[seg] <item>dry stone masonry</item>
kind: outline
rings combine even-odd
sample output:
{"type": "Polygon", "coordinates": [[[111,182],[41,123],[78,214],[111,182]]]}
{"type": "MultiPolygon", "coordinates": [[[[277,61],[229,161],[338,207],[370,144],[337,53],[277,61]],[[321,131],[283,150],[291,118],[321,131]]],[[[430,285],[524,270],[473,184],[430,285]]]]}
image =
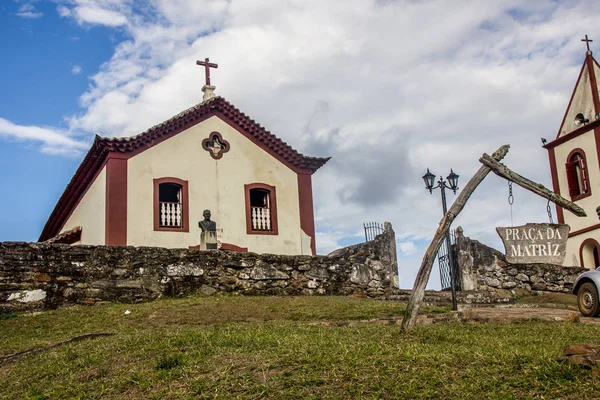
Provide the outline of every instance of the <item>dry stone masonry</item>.
{"type": "Polygon", "coordinates": [[[462,288],[464,290],[485,291],[503,289],[511,290],[523,289],[529,292],[544,291],[569,293],[572,288],[577,276],[587,269],[579,267],[565,267],[558,265],[545,263],[513,264],[508,262],[504,254],[477,241],[464,236],[462,231],[459,227],[456,232],[456,248],[462,288]]]}
{"type": "Polygon", "coordinates": [[[356,295],[380,297],[395,290],[398,284],[395,236],[390,223],[385,223],[385,231],[374,240],[338,250],[327,256],[285,256],[281,255],[141,247],[93,246],[75,246],[44,243],[0,242],[0,312],[53,308],[65,304],[82,303],[91,304],[101,301],[139,302],[152,300],[162,296],[178,296],[198,292],[209,295],[220,292],[233,292],[256,295],[356,295]]]}

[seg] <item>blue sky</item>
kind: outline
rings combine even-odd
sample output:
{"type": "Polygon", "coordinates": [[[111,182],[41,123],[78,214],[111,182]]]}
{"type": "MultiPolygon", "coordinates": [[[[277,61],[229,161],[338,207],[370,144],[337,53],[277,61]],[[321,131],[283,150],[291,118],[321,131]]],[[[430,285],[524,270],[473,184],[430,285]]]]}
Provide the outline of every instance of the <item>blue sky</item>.
{"type": "MultiPolygon", "coordinates": [[[[16,15],[21,7],[19,3],[7,1],[0,8],[0,47],[3,61],[0,67],[0,86],[4,95],[0,96],[0,117],[21,125],[52,126],[68,129],[62,116],[79,112],[78,97],[89,85],[86,75],[97,70],[101,63],[110,58],[114,47],[116,35],[104,28],[83,28],[72,22],[60,18],[53,3],[47,2],[36,4],[37,12],[44,13],[42,18],[24,18],[16,15]],[[82,69],[77,75],[73,73],[75,65],[82,69]]],[[[62,157],[41,153],[38,146],[31,142],[10,138],[2,138],[0,145],[0,174],[5,190],[0,199],[0,207],[6,211],[0,214],[0,241],[36,241],[47,217],[80,161],[80,156],[62,157]]]]}
{"type": "MultiPolygon", "coordinates": [[[[421,258],[441,215],[439,193],[426,193],[421,178],[427,168],[444,177],[453,168],[464,182],[477,170],[479,156],[509,142],[513,146],[507,164],[528,177],[550,186],[547,157],[539,137],[555,137],[584,56],[585,45],[579,41],[586,33],[600,45],[600,4],[596,1],[455,0],[387,1],[353,0],[346,1],[298,0],[286,2],[231,0],[3,0],[0,6],[0,177],[4,189],[0,198],[0,241],[34,241],[97,132],[102,136],[132,136],[200,101],[203,72],[194,62],[207,56],[220,65],[211,77],[218,93],[306,155],[334,157],[313,179],[318,251],[322,253],[363,240],[362,222],[392,221],[398,239],[401,285],[410,286],[421,258]]],[[[466,235],[496,246],[500,244],[493,227],[511,223],[505,183],[489,177],[470,201],[455,226],[463,225],[466,235]]],[[[545,202],[515,189],[514,224],[546,221],[545,202]]]]}

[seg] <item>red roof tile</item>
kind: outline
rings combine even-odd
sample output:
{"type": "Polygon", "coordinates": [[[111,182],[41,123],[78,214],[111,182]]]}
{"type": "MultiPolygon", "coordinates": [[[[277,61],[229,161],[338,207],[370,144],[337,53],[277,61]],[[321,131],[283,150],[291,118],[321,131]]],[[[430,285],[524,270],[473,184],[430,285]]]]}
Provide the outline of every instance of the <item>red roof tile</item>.
{"type": "Polygon", "coordinates": [[[289,166],[304,170],[313,173],[330,159],[327,158],[308,157],[298,152],[285,142],[280,139],[221,97],[215,97],[211,99],[192,107],[136,136],[124,138],[97,138],[101,144],[111,151],[126,153],[153,145],[155,141],[163,139],[188,128],[205,119],[209,115],[217,115],[241,131],[250,139],[289,166]]]}
{"type": "Polygon", "coordinates": [[[46,241],[48,243],[57,243],[72,244],[77,242],[81,240],[82,226],[76,226],[75,228],[71,229],[51,238],[46,241]]]}

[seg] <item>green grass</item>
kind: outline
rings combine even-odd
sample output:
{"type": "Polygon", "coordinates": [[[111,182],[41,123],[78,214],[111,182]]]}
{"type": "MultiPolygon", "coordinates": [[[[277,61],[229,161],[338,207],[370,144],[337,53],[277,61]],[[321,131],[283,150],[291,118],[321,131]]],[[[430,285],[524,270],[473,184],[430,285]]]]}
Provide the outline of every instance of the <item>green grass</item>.
{"type": "MultiPolygon", "coordinates": [[[[54,399],[58,398],[195,399],[334,399],[517,398],[600,398],[600,382],[591,377],[590,370],[565,365],[557,360],[567,343],[600,343],[600,329],[592,325],[568,323],[469,324],[449,323],[421,326],[409,337],[401,336],[396,325],[353,324],[341,326],[314,323],[321,321],[339,321],[399,317],[405,309],[403,304],[345,297],[261,297],[216,296],[164,300],[138,305],[108,304],[59,310],[32,316],[19,314],[14,318],[0,320],[0,355],[48,344],[89,332],[113,332],[117,335],[62,346],[0,366],[0,398],[54,399]],[[133,311],[129,316],[122,313],[127,309],[133,311]]],[[[425,312],[440,312],[445,310],[428,308],[425,312]]]]}

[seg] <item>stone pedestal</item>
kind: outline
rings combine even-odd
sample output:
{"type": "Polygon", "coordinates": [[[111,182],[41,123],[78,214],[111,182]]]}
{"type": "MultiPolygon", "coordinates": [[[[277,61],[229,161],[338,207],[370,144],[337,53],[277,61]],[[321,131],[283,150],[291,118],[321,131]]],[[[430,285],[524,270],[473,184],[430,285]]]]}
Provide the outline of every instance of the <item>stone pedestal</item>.
{"type": "Polygon", "coordinates": [[[204,85],[202,88],[202,92],[204,93],[203,97],[203,101],[206,101],[216,96],[214,92],[214,90],[217,88],[214,86],[208,85],[204,85]]]}
{"type": "Polygon", "coordinates": [[[207,231],[205,232],[201,232],[200,235],[200,245],[199,249],[202,250],[216,250],[218,249],[217,238],[217,232],[215,231],[207,231]]]}

